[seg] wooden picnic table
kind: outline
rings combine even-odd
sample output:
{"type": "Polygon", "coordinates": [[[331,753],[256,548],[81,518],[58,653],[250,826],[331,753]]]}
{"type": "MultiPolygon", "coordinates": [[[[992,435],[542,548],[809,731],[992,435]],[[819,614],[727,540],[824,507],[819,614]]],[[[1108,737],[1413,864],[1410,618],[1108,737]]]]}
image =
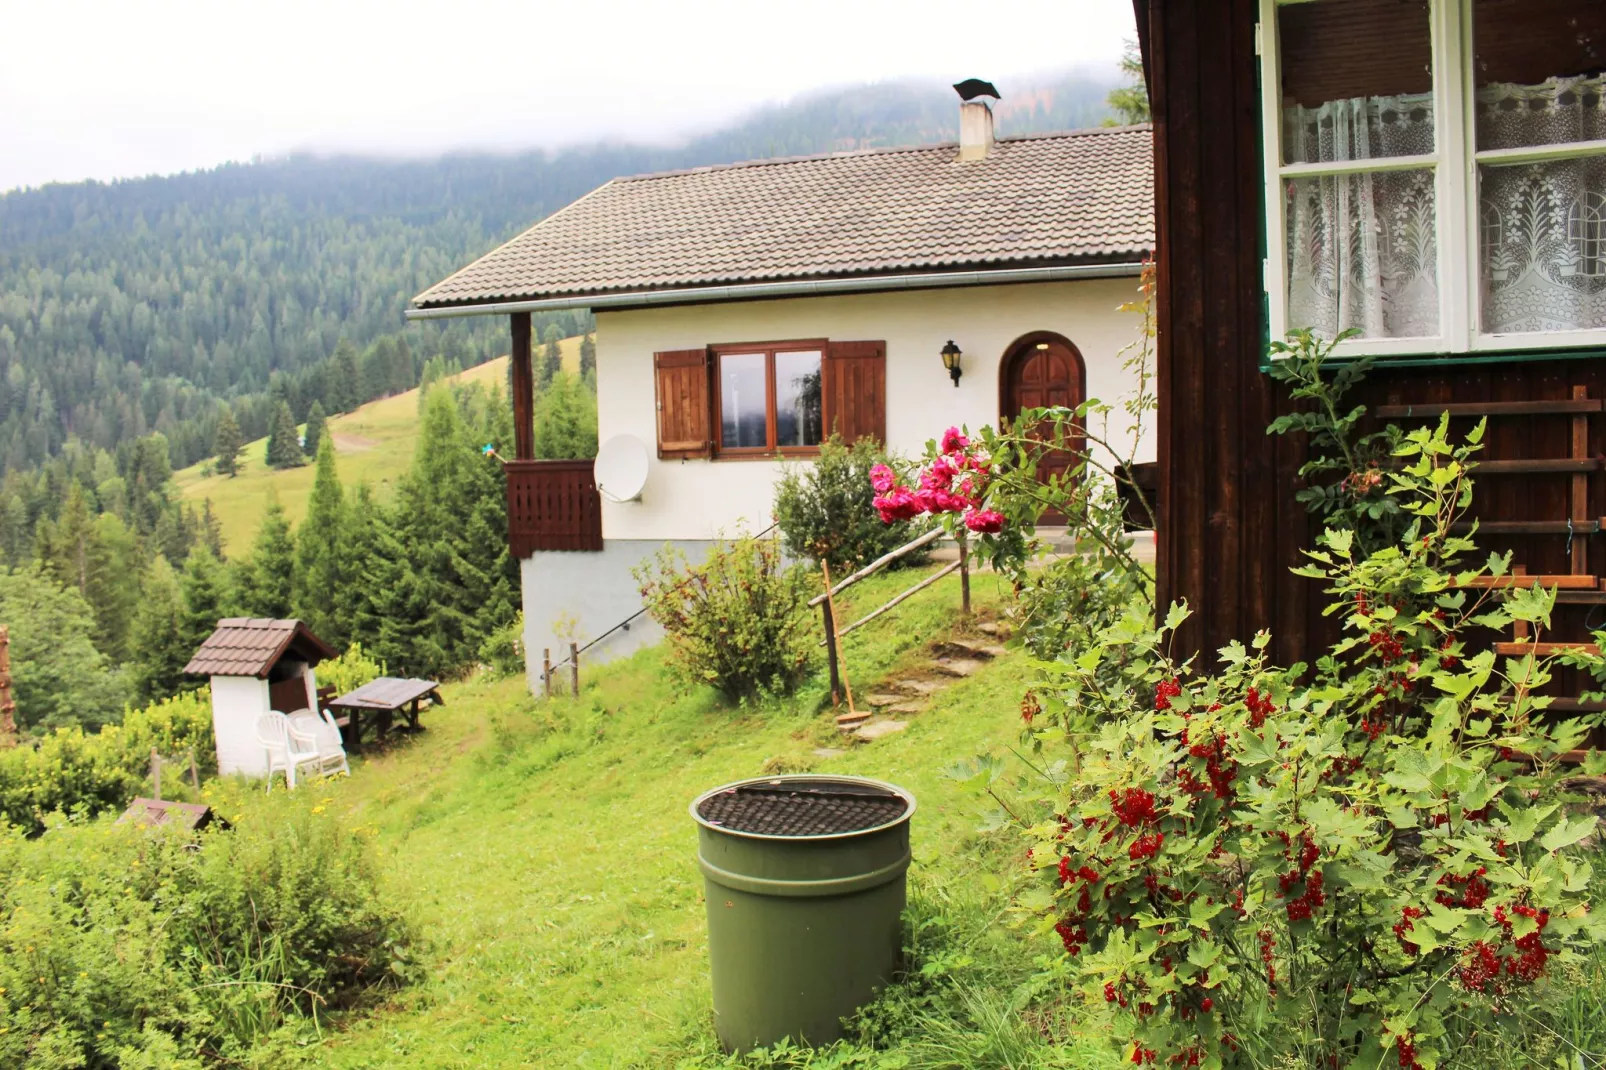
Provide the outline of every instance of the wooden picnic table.
{"type": "Polygon", "coordinates": [[[356,750],[360,744],[364,716],[376,723],[378,739],[383,740],[396,714],[401,712],[412,730],[419,730],[420,702],[427,697],[433,705],[445,705],[439,693],[440,683],[430,680],[380,677],[344,695],[331,700],[326,704],[345,736],[347,749],[356,750]]]}

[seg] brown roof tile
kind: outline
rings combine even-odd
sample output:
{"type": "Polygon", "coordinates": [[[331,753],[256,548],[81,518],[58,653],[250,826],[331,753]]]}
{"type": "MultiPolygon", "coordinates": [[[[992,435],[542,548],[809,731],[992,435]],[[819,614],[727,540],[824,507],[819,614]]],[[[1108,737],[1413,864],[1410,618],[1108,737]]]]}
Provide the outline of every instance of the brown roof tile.
{"type": "Polygon", "coordinates": [[[314,662],[335,656],[335,651],[312,633],[298,620],[278,620],[258,618],[228,618],[222,620],[185,667],[184,672],[190,675],[266,677],[281,655],[295,643],[301,655],[314,662]]]}
{"type": "Polygon", "coordinates": [[[1000,140],[986,159],[959,162],[955,145],[857,152],[747,163],[612,180],[414,298],[418,308],[760,281],[1136,258],[1154,246],[1152,136],[1147,125],[1000,140]]]}

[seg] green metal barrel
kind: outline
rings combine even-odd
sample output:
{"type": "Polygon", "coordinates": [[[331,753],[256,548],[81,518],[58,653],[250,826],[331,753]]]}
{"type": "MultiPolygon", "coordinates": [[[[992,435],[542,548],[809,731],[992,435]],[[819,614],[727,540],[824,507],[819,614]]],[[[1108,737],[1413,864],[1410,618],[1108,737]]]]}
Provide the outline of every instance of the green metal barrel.
{"type": "Polygon", "coordinates": [[[917,804],[909,793],[892,785],[864,778],[791,775],[743,781],[707,792],[692,803],[690,812],[699,825],[699,863],[705,876],[715,1028],[725,1049],[742,1052],[789,1037],[820,1046],[842,1036],[841,1019],[870,1001],[897,970],[901,951],[901,916],[906,900],[906,874],[910,858],[909,822],[917,804]]]}

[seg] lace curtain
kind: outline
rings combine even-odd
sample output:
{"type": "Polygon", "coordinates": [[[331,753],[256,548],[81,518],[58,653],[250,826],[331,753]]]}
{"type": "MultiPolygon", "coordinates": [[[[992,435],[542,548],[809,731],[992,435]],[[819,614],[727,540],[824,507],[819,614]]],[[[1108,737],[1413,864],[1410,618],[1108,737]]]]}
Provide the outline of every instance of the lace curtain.
{"type": "MultiPolygon", "coordinates": [[[[1434,172],[1430,169],[1288,179],[1285,184],[1289,281],[1287,315],[1290,326],[1311,328],[1327,338],[1355,327],[1367,338],[1431,336],[1438,333],[1439,290],[1436,269],[1434,172]]],[[[1327,162],[1426,154],[1434,152],[1434,114],[1431,94],[1334,100],[1314,109],[1293,105],[1284,111],[1284,144],[1288,162],[1327,162]]]]}
{"type": "MultiPolygon", "coordinates": [[[[1594,329],[1606,327],[1606,156],[1570,160],[1481,168],[1479,250],[1484,332],[1495,333],[1594,329]]],[[[1497,85],[1478,90],[1476,124],[1479,148],[1493,149],[1606,139],[1606,110],[1601,103],[1606,77],[1557,78],[1535,86],[1497,85]]]]}

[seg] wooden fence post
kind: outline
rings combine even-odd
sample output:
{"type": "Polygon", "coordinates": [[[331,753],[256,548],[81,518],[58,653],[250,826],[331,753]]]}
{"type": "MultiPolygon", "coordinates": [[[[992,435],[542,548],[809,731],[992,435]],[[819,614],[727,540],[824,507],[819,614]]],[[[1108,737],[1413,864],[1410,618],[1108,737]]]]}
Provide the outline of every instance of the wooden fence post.
{"type": "Polygon", "coordinates": [[[15,746],[18,738],[14,714],[15,710],[12,692],[11,664],[9,650],[9,625],[0,625],[0,745],[15,746]]]}
{"type": "Polygon", "coordinates": [[[188,753],[189,763],[189,768],[193,787],[199,792],[200,784],[198,770],[194,747],[191,746],[188,753]]]}
{"type": "Polygon", "coordinates": [[[153,785],[153,799],[161,800],[161,760],[157,748],[153,746],[150,752],[150,766],[153,785]]]}
{"type": "Polygon", "coordinates": [[[833,706],[839,705],[841,687],[837,648],[833,616],[829,602],[821,604],[821,608],[828,664],[831,699],[833,706]]]}
{"type": "Polygon", "coordinates": [[[963,617],[969,617],[971,612],[971,605],[968,560],[968,539],[962,532],[958,537],[959,563],[961,590],[961,612],[963,617]]]}
{"type": "Polygon", "coordinates": [[[571,691],[572,697],[578,698],[580,691],[580,685],[578,655],[578,645],[575,641],[569,644],[570,649],[571,681],[571,691]]]}
{"type": "Polygon", "coordinates": [[[544,693],[546,698],[550,699],[552,695],[552,667],[550,657],[551,653],[550,648],[543,648],[543,671],[544,693]]]}

